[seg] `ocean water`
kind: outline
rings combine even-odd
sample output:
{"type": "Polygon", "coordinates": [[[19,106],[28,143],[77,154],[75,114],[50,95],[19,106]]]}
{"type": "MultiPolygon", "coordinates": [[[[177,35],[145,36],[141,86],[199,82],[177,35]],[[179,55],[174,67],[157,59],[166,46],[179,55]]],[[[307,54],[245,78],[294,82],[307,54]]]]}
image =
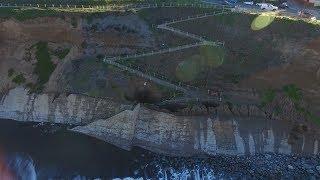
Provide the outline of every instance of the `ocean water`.
{"type": "MultiPolygon", "coordinates": [[[[152,153],[142,149],[136,148],[129,152],[118,148],[114,146],[90,137],[67,131],[68,127],[48,124],[24,123],[2,119],[0,122],[0,179],[20,179],[24,180],[47,179],[144,179],[213,179],[222,175],[216,174],[210,167],[194,165],[194,168],[187,167],[182,163],[178,165],[179,158],[173,158],[169,161],[167,157],[152,153]],[[176,163],[170,164],[171,161],[176,163]]],[[[186,160],[185,164],[189,164],[186,160]]]]}
{"type": "Polygon", "coordinates": [[[139,148],[135,148],[130,151],[123,150],[99,140],[80,134],[75,133],[68,131],[68,127],[48,124],[24,123],[8,120],[0,120],[0,180],[5,180],[70,179],[74,180],[101,179],[124,179],[128,180],[135,179],[183,180],[244,179],[277,179],[281,177],[283,179],[320,179],[320,170],[317,172],[317,166],[320,165],[320,157],[298,157],[278,155],[259,155],[251,157],[234,157],[220,156],[199,158],[191,157],[187,158],[179,157],[171,157],[153,153],[139,148]]]}

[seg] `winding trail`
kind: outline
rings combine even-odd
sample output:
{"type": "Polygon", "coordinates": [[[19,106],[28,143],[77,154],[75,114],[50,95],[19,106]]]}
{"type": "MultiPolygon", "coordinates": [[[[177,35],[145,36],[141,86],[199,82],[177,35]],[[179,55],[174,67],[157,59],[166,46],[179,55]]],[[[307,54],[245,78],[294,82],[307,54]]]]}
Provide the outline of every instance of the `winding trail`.
{"type": "Polygon", "coordinates": [[[206,90],[184,84],[183,82],[172,82],[167,78],[161,75],[157,75],[154,73],[151,75],[143,72],[136,68],[129,67],[116,61],[120,61],[139,58],[144,57],[163,54],[201,46],[224,46],[223,42],[209,40],[204,37],[184,31],[176,28],[170,27],[170,25],[181,22],[189,21],[204,18],[223,14],[227,13],[230,8],[229,6],[218,5],[214,4],[181,4],[173,3],[165,4],[167,3],[155,4],[147,4],[111,5],[80,5],[58,4],[32,4],[0,3],[0,8],[5,8],[9,7],[18,8],[53,8],[68,9],[72,8],[77,9],[85,9],[118,10],[118,9],[127,11],[129,10],[136,11],[144,9],[157,8],[177,8],[181,7],[200,8],[212,8],[216,10],[211,13],[206,13],[170,21],[164,23],[157,26],[158,30],[159,29],[170,31],[178,35],[190,38],[198,41],[198,42],[190,44],[173,47],[156,51],[147,52],[139,54],[129,55],[125,56],[109,57],[105,57],[102,62],[109,64],[118,68],[136,75],[147,79],[155,83],[177,91],[180,91],[190,97],[198,99],[205,99],[209,98],[218,99],[221,101],[221,97],[213,96],[209,96],[206,90]]]}
{"type": "Polygon", "coordinates": [[[199,88],[188,85],[186,85],[182,82],[176,82],[178,83],[171,82],[167,79],[162,76],[154,76],[157,74],[150,75],[129,66],[116,62],[117,61],[121,61],[133,59],[137,60],[137,58],[145,57],[149,56],[162,54],[169,53],[186,49],[201,46],[224,46],[223,42],[209,40],[201,36],[197,35],[175,28],[168,26],[176,23],[194,20],[209,17],[223,14],[228,13],[223,7],[220,11],[192,16],[188,16],[187,18],[183,18],[176,20],[169,21],[159,25],[156,27],[159,29],[170,31],[176,34],[190,38],[198,41],[197,43],[189,44],[166,49],[139,54],[130,55],[104,58],[103,62],[117,67],[118,68],[136,75],[147,79],[155,83],[177,91],[180,91],[189,96],[198,100],[208,100],[209,97],[211,101],[212,100],[221,102],[222,98],[219,94],[215,95],[208,95],[208,90],[204,90],[199,88]]]}
{"type": "Polygon", "coordinates": [[[201,46],[206,46],[204,45],[211,46],[224,46],[224,42],[215,41],[211,41],[201,36],[197,35],[175,28],[168,26],[177,23],[193,20],[209,17],[223,14],[227,13],[223,8],[221,12],[219,12],[207,13],[194,16],[190,16],[186,18],[182,18],[177,20],[169,21],[159,25],[156,27],[159,29],[170,31],[179,35],[187,37],[199,41],[196,43],[190,44],[168,48],[157,51],[153,51],[145,53],[130,55],[124,56],[110,57],[106,57],[106,59],[111,60],[123,60],[134,59],[149,56],[167,53],[169,53],[186,49],[201,46]]]}
{"type": "Polygon", "coordinates": [[[196,47],[207,45],[211,45],[214,46],[214,45],[218,46],[220,44],[218,43],[214,43],[206,41],[201,41],[203,42],[196,42],[196,43],[179,46],[174,47],[170,48],[162,49],[163,50],[154,51],[138,54],[122,56],[110,57],[109,57],[105,59],[114,61],[121,60],[137,59],[138,58],[150,56],[162,54],[169,53],[186,49],[196,47]]]}

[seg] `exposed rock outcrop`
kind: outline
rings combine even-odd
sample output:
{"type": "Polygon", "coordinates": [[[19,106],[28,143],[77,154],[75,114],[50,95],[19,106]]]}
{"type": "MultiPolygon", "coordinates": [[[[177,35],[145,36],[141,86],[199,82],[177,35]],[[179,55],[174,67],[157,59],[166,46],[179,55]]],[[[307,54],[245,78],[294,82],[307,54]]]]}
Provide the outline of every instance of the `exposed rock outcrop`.
{"type": "Polygon", "coordinates": [[[97,119],[106,118],[110,117],[132,106],[129,105],[123,105],[107,98],[103,99],[94,98],[86,96],[73,94],[69,95],[63,94],[59,95],[53,94],[42,94],[38,95],[34,94],[29,94],[27,90],[21,87],[18,87],[8,92],[7,94],[0,97],[0,118],[7,119],[13,119],[19,121],[49,122],[58,123],[81,124],[86,124],[97,119]]]}
{"type": "Polygon", "coordinates": [[[133,111],[125,111],[111,118],[94,122],[85,126],[80,126],[71,130],[86,134],[116,145],[129,150],[133,146],[137,146],[159,153],[184,156],[198,155],[202,155],[206,154],[211,155],[219,154],[238,155],[272,152],[288,154],[296,153],[309,154],[318,154],[320,137],[318,132],[314,131],[300,132],[293,137],[292,133],[296,130],[296,125],[283,121],[267,120],[263,118],[235,118],[231,116],[223,118],[216,117],[200,116],[191,117],[189,116],[177,116],[167,113],[151,110],[138,105],[133,111]]]}
{"type": "Polygon", "coordinates": [[[137,117],[140,107],[141,106],[137,106],[133,111],[127,110],[124,111],[112,117],[107,120],[98,120],[92,123],[85,126],[79,126],[75,128],[73,128],[73,131],[75,131],[83,133],[103,140],[115,145],[124,149],[129,150],[131,149],[131,143],[133,139],[135,132],[135,126],[137,117]]]}
{"type": "Polygon", "coordinates": [[[218,106],[215,110],[209,111],[209,115],[195,116],[180,116],[147,108],[141,105],[134,106],[130,105],[124,105],[110,99],[99,99],[81,95],[70,95],[40,94],[42,95],[29,94],[26,89],[20,87],[11,90],[6,94],[2,94],[0,98],[0,119],[11,119],[22,121],[47,122],[72,124],[79,125],[70,130],[91,136],[112,144],[124,149],[129,150],[134,146],[138,146],[154,152],[172,155],[177,155],[181,156],[226,154],[231,155],[239,155],[272,152],[288,154],[296,153],[303,154],[319,154],[320,133],[316,127],[312,128],[308,128],[298,123],[277,119],[278,120],[270,120],[260,116],[257,109],[243,108],[242,110],[234,109],[236,113],[225,113],[231,110],[225,106],[218,106]]]}

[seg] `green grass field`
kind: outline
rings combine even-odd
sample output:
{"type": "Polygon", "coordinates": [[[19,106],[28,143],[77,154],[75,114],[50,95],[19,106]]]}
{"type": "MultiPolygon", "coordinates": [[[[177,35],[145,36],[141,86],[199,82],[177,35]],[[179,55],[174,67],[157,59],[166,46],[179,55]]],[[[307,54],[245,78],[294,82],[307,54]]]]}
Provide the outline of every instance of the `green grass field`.
{"type": "Polygon", "coordinates": [[[13,0],[5,0],[0,3],[6,4],[9,3],[12,5],[17,4],[45,4],[49,5],[53,4],[58,5],[58,4],[65,5],[98,5],[117,4],[123,4],[142,3],[199,3],[202,1],[198,0],[67,0],[19,0],[21,1],[13,0]]]}
{"type": "MultiPolygon", "coordinates": [[[[202,2],[198,0],[136,0],[74,0],[68,1],[60,0],[24,0],[20,1],[12,0],[6,0],[1,2],[2,5],[8,5],[8,2],[11,6],[18,5],[24,5],[26,6],[32,3],[33,7],[7,7],[0,8],[0,18],[10,18],[12,17],[20,21],[22,21],[39,17],[61,16],[65,13],[79,13],[83,14],[102,13],[113,9],[108,8],[108,5],[114,5],[137,4],[149,3],[152,4],[156,3],[160,4],[162,3],[185,4],[199,4],[202,2]],[[74,5],[84,5],[84,7],[88,7],[89,4],[93,8],[80,8],[80,6],[75,7],[74,5]],[[61,9],[59,5],[66,7],[66,5],[70,5],[69,8],[62,8],[61,9]],[[35,7],[34,8],[38,3],[39,7],[35,7]],[[103,4],[105,8],[101,8],[103,4]],[[52,5],[53,4],[56,6],[52,7],[52,5]],[[46,7],[43,6],[46,5],[46,7]]],[[[117,10],[117,8],[114,9],[117,10]]]]}
{"type": "Polygon", "coordinates": [[[57,16],[58,14],[58,12],[53,10],[48,9],[28,8],[1,8],[0,11],[0,18],[7,18],[12,17],[20,21],[23,21],[28,19],[32,19],[38,17],[57,16]]]}

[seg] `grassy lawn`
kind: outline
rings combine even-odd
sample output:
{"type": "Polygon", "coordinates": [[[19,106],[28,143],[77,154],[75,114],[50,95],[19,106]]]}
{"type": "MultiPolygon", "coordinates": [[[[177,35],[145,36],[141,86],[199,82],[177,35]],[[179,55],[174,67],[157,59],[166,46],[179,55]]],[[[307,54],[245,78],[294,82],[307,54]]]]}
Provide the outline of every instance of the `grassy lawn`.
{"type": "MultiPolygon", "coordinates": [[[[98,16],[98,15],[106,12],[106,10],[104,9],[91,9],[71,8],[67,9],[53,8],[15,8],[9,7],[11,8],[0,8],[0,18],[14,18],[20,21],[23,21],[40,17],[59,17],[63,18],[65,14],[71,14],[73,15],[78,14],[82,14],[88,17],[94,16],[98,16]]],[[[78,25],[74,18],[72,18],[71,24],[75,29],[78,25]]]]}
{"type": "Polygon", "coordinates": [[[12,17],[20,21],[25,21],[23,20],[31,19],[39,17],[57,16],[58,14],[58,12],[50,9],[30,8],[1,8],[0,11],[0,18],[7,18],[12,17]]]}
{"type": "MultiPolygon", "coordinates": [[[[99,8],[84,8],[86,9],[78,8],[73,8],[73,6],[70,6],[70,8],[59,8],[56,4],[66,5],[93,5],[91,6],[100,5],[105,5],[112,4],[119,5],[141,3],[162,3],[185,4],[192,4],[196,3],[197,4],[202,2],[198,0],[175,0],[171,1],[167,0],[73,0],[66,2],[67,1],[47,0],[23,0],[18,2],[14,0],[5,0],[0,3],[5,4],[10,3],[11,5],[18,4],[32,4],[34,5],[38,4],[42,7],[36,8],[32,7],[28,8],[15,8],[11,7],[7,8],[0,8],[0,18],[8,18],[12,17],[20,21],[22,21],[39,17],[61,16],[65,13],[84,13],[89,14],[103,12],[107,11],[107,9],[99,8]],[[53,4],[55,4],[55,8],[50,7],[53,4]],[[47,8],[44,8],[45,3],[47,6],[47,8]]],[[[74,22],[71,24],[75,27],[77,26],[74,22]]]]}
{"type": "Polygon", "coordinates": [[[60,4],[67,5],[65,4],[74,5],[96,5],[105,4],[110,1],[108,0],[72,0],[68,1],[60,0],[18,0],[20,1],[14,0],[6,0],[2,1],[2,3],[19,4],[45,4],[49,5],[54,4],[60,4]]]}
{"type": "Polygon", "coordinates": [[[1,2],[5,4],[9,3],[12,4],[45,4],[49,5],[54,4],[59,5],[57,4],[68,5],[98,5],[117,4],[123,4],[142,3],[199,3],[202,1],[198,0],[71,0],[67,1],[59,0],[19,0],[21,1],[13,0],[5,0],[1,2]]]}

